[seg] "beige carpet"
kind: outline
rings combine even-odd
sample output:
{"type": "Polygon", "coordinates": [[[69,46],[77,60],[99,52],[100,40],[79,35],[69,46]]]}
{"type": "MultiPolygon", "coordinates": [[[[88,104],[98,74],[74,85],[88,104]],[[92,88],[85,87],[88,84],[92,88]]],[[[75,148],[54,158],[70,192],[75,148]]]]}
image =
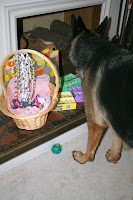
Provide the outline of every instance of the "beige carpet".
{"type": "Polygon", "coordinates": [[[63,151],[59,155],[55,155],[50,151],[11,170],[4,174],[0,176],[0,200],[53,200],[57,199],[62,200],[133,200],[133,182],[131,179],[131,171],[133,171],[133,152],[128,151],[124,149],[123,151],[121,160],[116,164],[112,164],[107,162],[105,158],[105,154],[108,149],[111,145],[112,139],[112,134],[110,129],[106,134],[97,152],[96,157],[94,162],[82,165],[73,160],[71,152],[74,150],[78,150],[85,151],[86,145],[87,133],[84,133],[69,142],[62,145],[63,151]]]}

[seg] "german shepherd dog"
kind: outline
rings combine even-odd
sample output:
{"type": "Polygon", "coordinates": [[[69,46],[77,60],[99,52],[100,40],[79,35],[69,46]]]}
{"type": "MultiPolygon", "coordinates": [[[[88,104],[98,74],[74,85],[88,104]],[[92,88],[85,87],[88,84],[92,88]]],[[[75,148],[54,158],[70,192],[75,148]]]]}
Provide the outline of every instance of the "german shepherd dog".
{"type": "Polygon", "coordinates": [[[74,38],[72,42],[69,55],[72,62],[76,67],[76,71],[80,76],[82,81],[83,95],[87,119],[88,131],[88,136],[87,149],[85,154],[79,151],[73,151],[73,156],[75,160],[82,164],[88,161],[93,161],[95,156],[96,151],[101,140],[103,134],[109,126],[113,131],[114,135],[112,146],[106,153],[106,157],[109,162],[116,163],[120,159],[123,143],[125,143],[131,148],[133,148],[133,56],[128,50],[120,48],[119,46],[114,44],[110,41],[105,40],[98,35],[103,36],[104,32],[102,29],[107,23],[107,17],[103,22],[96,31],[97,33],[100,29],[102,34],[95,34],[86,29],[86,28],[80,16],[77,21],[73,14],[71,20],[72,30],[74,38]]]}

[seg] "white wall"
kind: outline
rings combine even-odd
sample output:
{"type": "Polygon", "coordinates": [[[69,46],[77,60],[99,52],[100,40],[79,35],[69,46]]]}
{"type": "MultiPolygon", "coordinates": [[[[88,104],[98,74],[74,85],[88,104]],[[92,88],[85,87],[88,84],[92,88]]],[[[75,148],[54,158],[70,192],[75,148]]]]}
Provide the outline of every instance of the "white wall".
{"type": "Polygon", "coordinates": [[[116,34],[118,19],[119,12],[120,2],[121,0],[112,0],[111,5],[110,13],[111,21],[111,25],[109,33],[109,37],[110,39],[116,34]]]}
{"type": "MultiPolygon", "coordinates": [[[[109,34],[109,38],[112,39],[116,33],[117,29],[117,25],[118,21],[119,13],[120,4],[121,0],[113,0],[111,1],[110,16],[112,20],[111,21],[111,25],[109,34]]],[[[123,4],[121,13],[121,17],[119,31],[119,35],[120,35],[122,22],[124,13],[125,6],[126,0],[123,0],[123,4]]]]}

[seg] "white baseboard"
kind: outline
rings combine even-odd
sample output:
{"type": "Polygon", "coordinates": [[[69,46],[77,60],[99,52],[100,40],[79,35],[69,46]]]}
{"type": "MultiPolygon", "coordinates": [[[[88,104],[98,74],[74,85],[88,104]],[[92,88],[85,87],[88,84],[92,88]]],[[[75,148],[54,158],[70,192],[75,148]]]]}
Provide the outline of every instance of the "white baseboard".
{"type": "Polygon", "coordinates": [[[57,137],[39,146],[23,154],[0,165],[0,174],[6,173],[8,171],[28,161],[35,158],[36,157],[50,150],[51,150],[52,145],[58,143],[62,144],[67,142],[71,140],[84,132],[88,131],[87,130],[87,123],[85,123],[73,129],[72,130],[65,133],[60,136],[57,137]]]}

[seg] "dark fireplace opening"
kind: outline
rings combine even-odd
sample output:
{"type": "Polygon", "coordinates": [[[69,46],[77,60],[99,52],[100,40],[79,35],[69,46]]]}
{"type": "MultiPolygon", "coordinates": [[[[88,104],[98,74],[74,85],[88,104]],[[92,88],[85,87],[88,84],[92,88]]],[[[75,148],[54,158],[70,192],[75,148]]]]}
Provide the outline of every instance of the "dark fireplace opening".
{"type": "Polygon", "coordinates": [[[71,16],[73,13],[76,17],[81,16],[87,28],[93,31],[97,28],[100,19],[101,5],[97,5],[95,6],[90,6],[85,8],[77,9],[61,12],[48,14],[37,16],[25,18],[20,18],[17,20],[18,28],[18,49],[27,48],[36,50],[41,52],[44,48],[48,48],[47,42],[51,42],[55,44],[56,48],[60,51],[60,61],[59,66],[60,72],[60,76],[62,76],[69,73],[75,73],[75,68],[71,62],[68,55],[72,36],[72,32],[70,22],[71,24],[71,16]]]}

